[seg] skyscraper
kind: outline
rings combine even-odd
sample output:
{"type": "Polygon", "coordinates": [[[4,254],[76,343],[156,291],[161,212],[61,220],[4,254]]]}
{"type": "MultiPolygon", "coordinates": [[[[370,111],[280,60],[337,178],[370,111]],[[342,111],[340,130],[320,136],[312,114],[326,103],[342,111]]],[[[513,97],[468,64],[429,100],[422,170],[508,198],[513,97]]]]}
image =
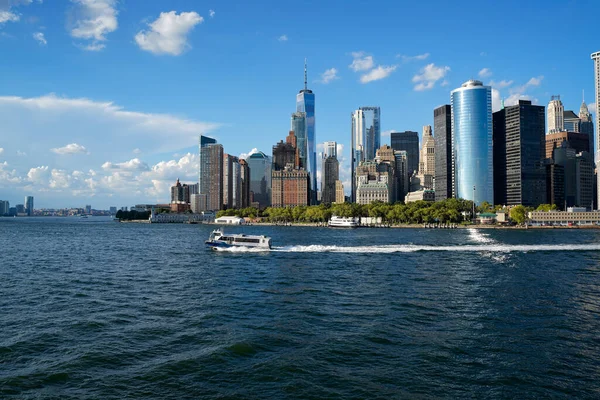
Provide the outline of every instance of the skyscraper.
{"type": "Polygon", "coordinates": [[[26,196],[25,199],[25,211],[28,216],[32,216],[33,215],[34,205],[34,200],[33,196],[26,196]]]}
{"type": "MultiPolygon", "coordinates": [[[[591,55],[591,58],[594,62],[595,89],[595,95],[596,93],[595,101],[597,109],[600,108],[599,103],[600,105],[600,52],[596,52],[591,55]]],[[[595,143],[596,147],[595,152],[595,157],[600,159],[600,113],[596,112],[596,138],[595,143]]],[[[598,190],[597,197],[597,201],[596,203],[599,210],[600,208],[600,172],[597,175],[597,186],[598,190]]]]}
{"type": "Polygon", "coordinates": [[[291,114],[291,131],[293,131],[296,137],[297,145],[298,156],[300,160],[300,166],[307,169],[307,151],[308,153],[307,144],[306,115],[304,112],[296,112],[291,114]]]}
{"type": "Polygon", "coordinates": [[[547,128],[547,133],[550,134],[564,131],[564,107],[561,100],[560,101],[560,96],[552,96],[550,101],[547,107],[547,121],[548,119],[547,128]]]}
{"type": "Polygon", "coordinates": [[[418,172],[419,185],[421,189],[433,189],[435,169],[435,141],[432,132],[431,126],[428,125],[423,127],[422,138],[422,143],[420,153],[419,171],[418,172]]]}
{"type": "Polygon", "coordinates": [[[315,107],[315,96],[313,92],[307,88],[307,70],[306,61],[305,59],[304,76],[304,88],[296,95],[296,111],[305,113],[306,119],[307,156],[306,165],[304,167],[309,173],[311,185],[310,186],[310,204],[316,204],[317,184],[317,178],[316,174],[317,170],[316,151],[315,107]]]}
{"type": "Polygon", "coordinates": [[[380,117],[380,107],[364,106],[366,107],[360,107],[351,114],[351,176],[352,174],[351,197],[352,201],[355,201],[356,195],[356,169],[361,162],[375,160],[376,151],[381,147],[380,117]]]}
{"type": "Polygon", "coordinates": [[[250,192],[251,202],[257,202],[260,209],[271,205],[271,158],[259,151],[250,155],[246,160],[247,163],[250,170],[250,192]]]}
{"type": "Polygon", "coordinates": [[[403,150],[407,152],[408,172],[410,177],[418,172],[419,166],[419,138],[417,132],[409,131],[403,132],[393,132],[390,134],[391,138],[391,147],[396,151],[401,151],[403,150]]]}
{"type": "Polygon", "coordinates": [[[360,163],[366,160],[365,155],[365,148],[364,125],[365,123],[363,110],[355,110],[351,115],[351,202],[356,202],[356,196],[357,183],[356,178],[356,169],[360,163]]]}
{"type": "Polygon", "coordinates": [[[240,207],[245,208],[250,207],[250,170],[247,161],[243,159],[240,159],[240,170],[241,190],[241,194],[240,207]]]}
{"type": "Polygon", "coordinates": [[[331,204],[336,202],[336,183],[339,179],[339,163],[335,155],[327,155],[325,153],[322,163],[322,179],[321,188],[322,192],[321,201],[325,204],[331,204]]]}
{"type": "Polygon", "coordinates": [[[223,207],[226,209],[237,208],[241,208],[241,175],[239,158],[228,154],[224,154],[223,161],[223,207]]]}
{"type": "Polygon", "coordinates": [[[453,191],[454,197],[473,200],[478,204],[486,201],[492,204],[494,200],[493,187],[493,163],[491,87],[483,86],[482,82],[475,80],[470,80],[451,92],[452,132],[454,169],[453,176],[453,191]]]}
{"type": "Polygon", "coordinates": [[[594,134],[594,126],[592,116],[584,100],[583,100],[579,111],[580,127],[579,132],[583,134],[587,134],[589,141],[589,148],[591,156],[593,161],[595,161],[595,157],[594,134]]]}
{"type": "Polygon", "coordinates": [[[323,157],[324,158],[331,156],[338,158],[337,157],[337,142],[333,141],[326,141],[328,142],[324,142],[324,146],[323,157]]]}
{"type": "Polygon", "coordinates": [[[520,100],[518,105],[506,107],[494,114],[493,134],[494,140],[494,203],[506,205],[522,205],[535,207],[546,202],[546,168],[543,162],[545,155],[545,111],[543,106],[532,105],[531,101],[525,100],[520,100]],[[497,183],[496,179],[501,179],[497,183]],[[501,193],[496,193],[498,189],[501,193]]]}
{"type": "Polygon", "coordinates": [[[359,110],[361,110],[364,118],[363,131],[362,133],[364,138],[365,148],[365,160],[373,160],[376,155],[376,151],[381,147],[380,118],[380,107],[360,107],[359,110]]]}
{"type": "Polygon", "coordinates": [[[447,199],[452,197],[452,144],[451,127],[452,123],[451,116],[451,105],[444,105],[434,109],[434,126],[435,148],[435,200],[438,201],[447,199]]]}
{"type": "Polygon", "coordinates": [[[213,211],[220,210],[222,206],[223,190],[223,149],[222,145],[216,143],[215,139],[209,138],[201,135],[199,141],[199,192],[201,200],[201,205],[202,211],[207,210],[213,211]]]}
{"type": "Polygon", "coordinates": [[[506,205],[506,122],[506,108],[503,107],[501,110],[493,113],[493,163],[494,169],[493,173],[494,191],[494,205],[506,205]]]}

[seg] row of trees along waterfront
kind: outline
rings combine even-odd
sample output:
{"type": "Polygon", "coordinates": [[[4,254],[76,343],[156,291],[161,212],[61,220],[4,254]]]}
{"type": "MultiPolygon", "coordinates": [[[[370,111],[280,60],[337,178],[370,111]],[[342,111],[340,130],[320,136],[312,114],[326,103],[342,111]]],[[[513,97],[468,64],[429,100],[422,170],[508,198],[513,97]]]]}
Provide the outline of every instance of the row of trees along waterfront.
{"type": "MultiPolygon", "coordinates": [[[[277,208],[268,207],[263,210],[252,208],[222,210],[217,213],[217,217],[226,216],[235,216],[253,219],[258,217],[270,222],[326,222],[334,215],[342,217],[368,217],[381,218],[382,223],[406,224],[437,223],[459,223],[464,221],[463,212],[467,215],[466,219],[469,220],[473,207],[472,201],[461,199],[448,199],[443,201],[435,202],[418,201],[407,204],[400,203],[390,204],[379,202],[363,205],[352,203],[347,203],[327,205],[287,207],[277,208]]],[[[513,221],[519,224],[526,222],[528,212],[534,209],[522,206],[511,207],[510,217],[513,221]]],[[[481,213],[501,211],[504,207],[500,206],[495,207],[484,201],[476,210],[481,213]]],[[[536,210],[543,211],[556,210],[556,206],[544,204],[539,206],[536,210]]]]}

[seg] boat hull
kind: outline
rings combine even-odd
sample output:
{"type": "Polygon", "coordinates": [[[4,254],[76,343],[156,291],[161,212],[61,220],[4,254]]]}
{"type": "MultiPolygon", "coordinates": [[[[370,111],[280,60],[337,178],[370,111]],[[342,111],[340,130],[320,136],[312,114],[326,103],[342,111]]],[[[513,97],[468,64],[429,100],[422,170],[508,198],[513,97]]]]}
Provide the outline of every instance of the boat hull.
{"type": "Polygon", "coordinates": [[[266,251],[271,249],[270,245],[268,246],[254,246],[250,245],[232,244],[220,241],[205,241],[205,244],[209,247],[214,250],[216,250],[220,248],[231,248],[235,247],[242,248],[246,248],[261,249],[266,251]]]}

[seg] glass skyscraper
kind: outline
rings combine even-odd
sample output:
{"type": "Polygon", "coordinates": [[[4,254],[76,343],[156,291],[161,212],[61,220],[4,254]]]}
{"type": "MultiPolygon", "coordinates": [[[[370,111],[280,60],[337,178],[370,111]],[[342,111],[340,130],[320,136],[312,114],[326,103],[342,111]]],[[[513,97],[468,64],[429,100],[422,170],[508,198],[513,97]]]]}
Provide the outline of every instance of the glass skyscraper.
{"type": "Polygon", "coordinates": [[[306,62],[305,64],[305,76],[304,89],[299,92],[296,97],[296,111],[299,112],[305,113],[306,123],[306,127],[307,153],[305,169],[309,172],[311,185],[310,204],[316,204],[317,186],[317,172],[316,149],[315,115],[315,96],[312,90],[307,89],[307,77],[306,62]]]}
{"type": "Polygon", "coordinates": [[[395,151],[406,151],[408,159],[407,161],[409,178],[416,174],[419,169],[420,158],[419,145],[419,137],[417,132],[411,131],[407,131],[403,132],[391,132],[390,136],[391,146],[395,151]]]}
{"type": "Polygon", "coordinates": [[[380,117],[380,107],[361,107],[354,111],[351,116],[351,165],[352,185],[351,194],[353,203],[355,200],[356,189],[355,174],[356,168],[364,161],[370,161],[375,159],[376,152],[381,146],[380,117]]]}
{"type": "Polygon", "coordinates": [[[250,171],[250,191],[252,192],[251,196],[254,202],[258,202],[261,209],[271,205],[271,173],[272,169],[270,157],[259,151],[250,155],[246,160],[250,171]]]}
{"type": "Polygon", "coordinates": [[[491,86],[483,86],[482,82],[475,80],[470,80],[451,92],[452,128],[452,148],[454,169],[453,178],[453,193],[454,197],[473,200],[478,204],[486,201],[492,204],[494,200],[493,177],[492,111],[491,92],[491,86]]]}
{"type": "Polygon", "coordinates": [[[300,167],[307,169],[307,142],[306,119],[306,114],[303,112],[296,112],[291,115],[291,129],[294,133],[296,137],[299,157],[300,161],[300,167]]]}

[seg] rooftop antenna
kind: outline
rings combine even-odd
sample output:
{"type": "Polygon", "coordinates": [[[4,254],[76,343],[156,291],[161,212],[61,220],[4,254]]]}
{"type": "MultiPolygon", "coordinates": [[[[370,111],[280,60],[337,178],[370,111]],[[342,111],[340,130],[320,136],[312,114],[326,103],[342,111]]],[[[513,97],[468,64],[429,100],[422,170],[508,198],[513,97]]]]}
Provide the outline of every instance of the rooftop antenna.
{"type": "Polygon", "coordinates": [[[305,57],[304,70],[304,89],[307,90],[307,60],[305,57]]]}

